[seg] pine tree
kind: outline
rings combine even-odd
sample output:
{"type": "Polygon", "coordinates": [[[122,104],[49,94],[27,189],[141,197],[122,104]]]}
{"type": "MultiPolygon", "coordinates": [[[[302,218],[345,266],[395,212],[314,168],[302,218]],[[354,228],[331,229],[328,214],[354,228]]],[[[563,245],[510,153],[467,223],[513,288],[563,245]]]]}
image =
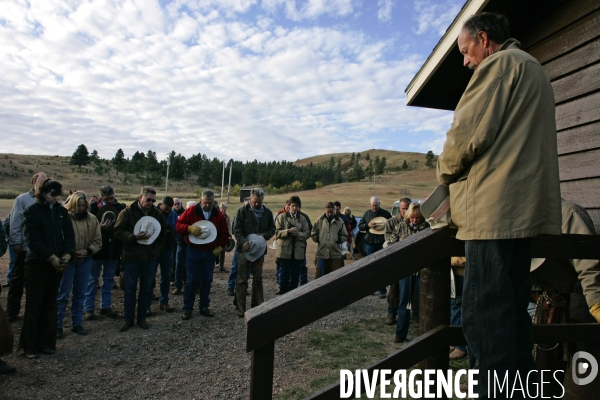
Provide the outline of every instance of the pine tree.
{"type": "Polygon", "coordinates": [[[408,164],[406,160],[405,159],[401,167],[403,170],[407,170],[409,168],[408,164]]]}
{"type": "Polygon", "coordinates": [[[370,155],[368,152],[365,158],[366,161],[370,161],[370,155]]]}
{"type": "Polygon", "coordinates": [[[84,144],[80,144],[77,148],[76,150],[71,157],[70,163],[68,164],[72,165],[76,165],[79,167],[87,165],[89,162],[89,152],[87,148],[84,144]]]}
{"type": "Polygon", "coordinates": [[[383,174],[387,163],[386,157],[384,157],[377,163],[376,161],[376,173],[379,174],[383,174]]]}
{"type": "Polygon", "coordinates": [[[121,171],[122,171],[127,161],[126,161],[123,150],[120,147],[111,161],[116,170],[121,171]]]}
{"type": "Polygon", "coordinates": [[[355,164],[355,159],[356,157],[354,151],[351,155],[350,160],[350,166],[354,166],[355,164]]]}
{"type": "Polygon", "coordinates": [[[433,162],[434,160],[434,155],[432,151],[430,149],[426,155],[426,161],[425,165],[430,168],[433,168],[434,166],[433,162]]]}

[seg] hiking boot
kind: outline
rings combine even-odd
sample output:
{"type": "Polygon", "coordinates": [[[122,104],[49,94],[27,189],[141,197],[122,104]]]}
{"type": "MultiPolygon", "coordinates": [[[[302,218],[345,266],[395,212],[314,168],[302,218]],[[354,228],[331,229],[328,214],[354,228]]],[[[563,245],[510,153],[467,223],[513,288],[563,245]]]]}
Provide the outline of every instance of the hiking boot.
{"type": "Polygon", "coordinates": [[[396,324],[396,319],[394,315],[390,314],[388,314],[386,318],[385,323],[387,325],[392,325],[396,324]]]}
{"type": "Polygon", "coordinates": [[[174,312],[174,308],[168,306],[170,305],[167,304],[160,304],[160,311],[165,312],[171,313],[174,312]]]}
{"type": "Polygon", "coordinates": [[[403,343],[407,341],[407,339],[405,338],[395,337],[394,339],[394,343],[403,343]]]}
{"type": "Polygon", "coordinates": [[[143,320],[138,320],[138,326],[142,328],[143,329],[149,329],[149,324],[148,324],[146,319],[141,319],[143,320]]]}
{"type": "Polygon", "coordinates": [[[238,308],[236,308],[237,316],[243,318],[244,316],[244,312],[238,308]]]}
{"type": "Polygon", "coordinates": [[[72,332],[76,333],[80,335],[87,335],[88,332],[80,325],[81,326],[76,326],[72,327],[72,332]]]}
{"type": "Polygon", "coordinates": [[[224,267],[220,267],[218,271],[221,272],[227,272],[229,271],[224,268],[224,267]]]}
{"type": "Polygon", "coordinates": [[[182,319],[185,320],[189,320],[191,318],[192,312],[193,311],[184,311],[182,315],[182,319]]]}
{"type": "Polygon", "coordinates": [[[8,364],[4,361],[0,359],[0,375],[12,373],[16,371],[16,367],[13,366],[8,364]]]}
{"type": "Polygon", "coordinates": [[[52,355],[56,353],[57,352],[53,349],[46,348],[41,351],[44,354],[48,355],[52,355]]]}
{"type": "Polygon", "coordinates": [[[183,293],[182,289],[179,289],[177,288],[170,293],[173,295],[182,295],[183,293]]]}
{"type": "Polygon", "coordinates": [[[228,289],[227,292],[228,295],[231,296],[235,296],[235,291],[232,289],[228,289]]]}
{"type": "Polygon", "coordinates": [[[86,311],[84,315],[84,319],[87,321],[94,320],[96,319],[95,313],[94,315],[94,310],[90,310],[92,311],[86,311]]]}
{"type": "Polygon", "coordinates": [[[100,315],[106,316],[111,318],[115,318],[118,317],[118,314],[110,308],[106,308],[108,309],[101,309],[100,315]]]}
{"type": "Polygon", "coordinates": [[[128,330],[128,329],[134,325],[133,321],[124,321],[123,325],[120,328],[120,332],[124,332],[128,330]]]}
{"type": "Polygon", "coordinates": [[[205,308],[200,310],[200,315],[207,317],[214,317],[214,314],[207,308],[205,308]]]}

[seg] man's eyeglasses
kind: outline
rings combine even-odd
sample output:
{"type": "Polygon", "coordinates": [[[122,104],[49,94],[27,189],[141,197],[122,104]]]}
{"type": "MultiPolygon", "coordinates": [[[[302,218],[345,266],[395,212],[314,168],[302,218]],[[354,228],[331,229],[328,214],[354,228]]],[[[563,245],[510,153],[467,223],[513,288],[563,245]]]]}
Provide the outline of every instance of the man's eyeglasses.
{"type": "Polygon", "coordinates": [[[154,199],[146,198],[145,200],[146,202],[150,202],[155,203],[156,201],[156,199],[154,199]]]}
{"type": "Polygon", "coordinates": [[[115,197],[108,197],[104,198],[103,196],[103,200],[108,203],[108,202],[112,202],[115,201],[115,197]]]}

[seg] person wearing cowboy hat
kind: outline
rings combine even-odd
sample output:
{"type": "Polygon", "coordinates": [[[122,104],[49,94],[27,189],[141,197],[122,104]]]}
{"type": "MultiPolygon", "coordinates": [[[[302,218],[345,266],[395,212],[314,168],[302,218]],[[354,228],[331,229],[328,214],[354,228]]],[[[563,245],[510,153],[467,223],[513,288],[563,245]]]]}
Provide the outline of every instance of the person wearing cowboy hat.
{"type": "Polygon", "coordinates": [[[184,291],[183,320],[191,319],[195,298],[196,290],[199,289],[200,293],[199,303],[200,315],[208,317],[215,317],[209,308],[210,302],[209,295],[213,279],[215,260],[221,253],[229,238],[229,231],[226,219],[214,203],[215,195],[213,191],[207,189],[202,192],[200,202],[193,207],[188,207],[176,222],[176,231],[183,236],[187,246],[186,263],[186,281],[184,291]]]}
{"type": "Polygon", "coordinates": [[[264,255],[267,251],[265,242],[275,235],[275,225],[272,211],[263,205],[265,193],[262,188],[253,188],[251,192],[249,202],[238,209],[234,222],[233,230],[237,243],[236,250],[238,254],[238,263],[237,280],[235,293],[238,316],[243,317],[246,310],[246,299],[248,271],[251,263],[253,273],[251,306],[255,307],[264,302],[262,282],[262,268],[264,261],[264,255]]]}
{"type": "Polygon", "coordinates": [[[167,230],[164,216],[160,210],[154,206],[156,199],[156,192],[152,187],[143,186],[138,199],[119,213],[114,229],[114,237],[123,243],[122,259],[124,271],[124,284],[125,288],[124,301],[124,322],[120,329],[121,333],[127,331],[134,323],[137,285],[139,280],[140,289],[137,301],[138,306],[137,317],[138,325],[145,330],[149,328],[146,318],[151,304],[152,291],[151,287],[157,259],[165,243],[167,230]]]}
{"type": "MultiPolygon", "coordinates": [[[[380,207],[380,200],[376,195],[370,198],[370,209],[365,212],[359,224],[359,229],[366,232],[364,239],[367,255],[373,254],[373,253],[382,249],[384,241],[385,225],[388,219],[392,217],[388,211],[380,207]]],[[[379,290],[381,299],[386,297],[387,291],[385,287],[379,290]]]]}

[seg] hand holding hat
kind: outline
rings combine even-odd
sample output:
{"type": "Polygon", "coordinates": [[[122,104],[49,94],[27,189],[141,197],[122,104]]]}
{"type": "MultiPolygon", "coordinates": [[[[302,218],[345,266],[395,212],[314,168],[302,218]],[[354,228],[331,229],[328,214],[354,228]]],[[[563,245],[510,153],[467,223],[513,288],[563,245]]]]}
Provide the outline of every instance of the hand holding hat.
{"type": "Polygon", "coordinates": [[[223,250],[223,247],[221,246],[216,247],[213,251],[213,255],[218,256],[220,255],[223,250]]]}

